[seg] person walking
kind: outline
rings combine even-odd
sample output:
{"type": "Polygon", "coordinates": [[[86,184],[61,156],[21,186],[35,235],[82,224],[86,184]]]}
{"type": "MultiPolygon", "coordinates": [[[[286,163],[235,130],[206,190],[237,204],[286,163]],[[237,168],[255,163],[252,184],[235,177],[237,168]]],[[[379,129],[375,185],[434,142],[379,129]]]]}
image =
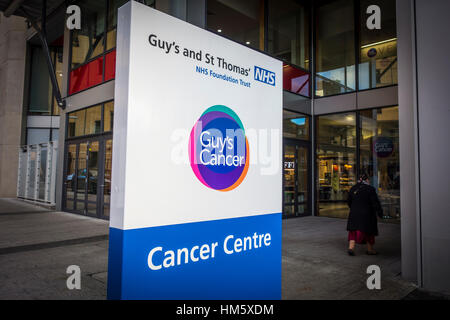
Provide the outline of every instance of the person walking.
{"type": "Polygon", "coordinates": [[[375,255],[378,253],[374,250],[375,238],[378,234],[377,215],[382,219],[383,211],[375,189],[375,188],[370,185],[368,176],[366,174],[362,174],[357,184],[350,189],[348,196],[348,204],[350,211],[347,223],[348,239],[349,243],[348,254],[354,257],[355,253],[355,244],[367,244],[367,249],[366,253],[369,255],[375,255]]]}

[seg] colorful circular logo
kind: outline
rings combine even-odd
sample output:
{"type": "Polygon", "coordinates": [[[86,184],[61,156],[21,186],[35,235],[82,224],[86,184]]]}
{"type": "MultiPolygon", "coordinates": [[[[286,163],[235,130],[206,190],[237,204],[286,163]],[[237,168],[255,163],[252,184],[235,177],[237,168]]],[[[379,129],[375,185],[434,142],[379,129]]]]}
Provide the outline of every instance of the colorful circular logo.
{"type": "Polygon", "coordinates": [[[227,107],[222,105],[216,105],[207,109],[200,117],[193,127],[190,136],[188,149],[190,162],[192,169],[198,180],[211,189],[222,191],[229,191],[234,189],[240,185],[246,176],[249,166],[249,145],[242,122],[234,111],[227,107]]]}

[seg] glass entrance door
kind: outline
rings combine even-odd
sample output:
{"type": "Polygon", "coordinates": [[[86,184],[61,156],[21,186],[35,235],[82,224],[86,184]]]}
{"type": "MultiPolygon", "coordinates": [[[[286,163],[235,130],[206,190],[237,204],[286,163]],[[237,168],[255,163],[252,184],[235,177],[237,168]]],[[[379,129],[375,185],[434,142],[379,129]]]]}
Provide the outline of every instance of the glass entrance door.
{"type": "Polygon", "coordinates": [[[298,141],[292,141],[285,138],[284,145],[284,172],[283,215],[285,218],[290,217],[303,216],[311,214],[310,207],[310,197],[309,160],[309,144],[298,141]]]}
{"type": "Polygon", "coordinates": [[[109,202],[111,171],[112,145],[112,141],[111,137],[99,137],[83,140],[73,141],[67,142],[66,151],[66,155],[64,193],[64,200],[63,207],[67,211],[100,218],[109,218],[109,202]]]}

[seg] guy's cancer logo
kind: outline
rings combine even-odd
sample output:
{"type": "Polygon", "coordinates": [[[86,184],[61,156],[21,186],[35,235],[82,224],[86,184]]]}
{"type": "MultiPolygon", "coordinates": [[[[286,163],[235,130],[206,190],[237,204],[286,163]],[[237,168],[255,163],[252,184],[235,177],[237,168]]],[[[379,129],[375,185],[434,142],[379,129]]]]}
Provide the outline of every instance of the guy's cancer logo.
{"type": "Polygon", "coordinates": [[[215,105],[206,110],[192,128],[189,141],[189,158],[192,169],[197,178],[206,186],[212,189],[222,191],[229,191],[234,189],[241,184],[247,173],[249,166],[249,145],[242,122],[234,111],[227,107],[222,105],[215,105]]]}

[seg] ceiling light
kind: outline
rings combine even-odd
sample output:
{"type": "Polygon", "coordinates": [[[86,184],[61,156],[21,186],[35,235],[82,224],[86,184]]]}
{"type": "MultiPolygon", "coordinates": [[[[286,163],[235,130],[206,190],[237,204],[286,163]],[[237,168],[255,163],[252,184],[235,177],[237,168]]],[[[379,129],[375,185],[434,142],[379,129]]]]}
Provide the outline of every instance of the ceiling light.
{"type": "Polygon", "coordinates": [[[398,40],[396,39],[398,38],[394,38],[386,40],[373,43],[361,46],[362,49],[369,47],[370,47],[386,43],[394,41],[398,40]]]}

